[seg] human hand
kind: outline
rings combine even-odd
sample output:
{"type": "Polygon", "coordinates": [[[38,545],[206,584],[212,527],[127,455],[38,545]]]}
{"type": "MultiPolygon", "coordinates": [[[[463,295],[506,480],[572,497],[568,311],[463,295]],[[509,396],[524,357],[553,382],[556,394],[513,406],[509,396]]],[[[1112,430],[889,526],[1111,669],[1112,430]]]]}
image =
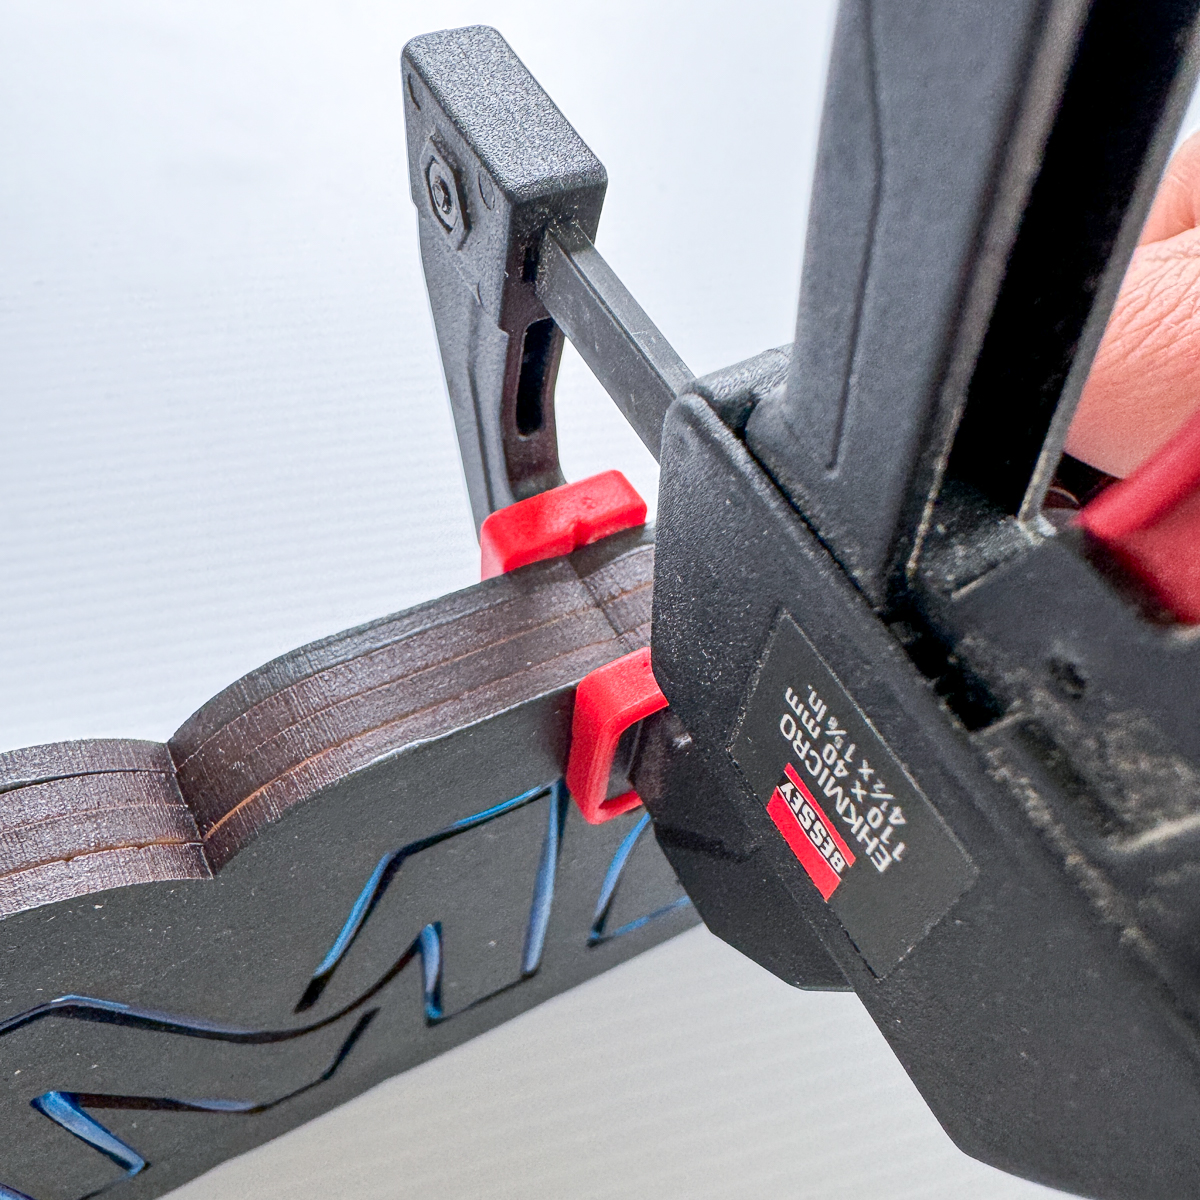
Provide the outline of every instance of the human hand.
{"type": "Polygon", "coordinates": [[[1126,275],[1064,446],[1069,454],[1110,475],[1126,476],[1178,431],[1200,407],[1200,136],[1200,132],[1187,139],[1173,158],[1159,188],[1126,275]]]}

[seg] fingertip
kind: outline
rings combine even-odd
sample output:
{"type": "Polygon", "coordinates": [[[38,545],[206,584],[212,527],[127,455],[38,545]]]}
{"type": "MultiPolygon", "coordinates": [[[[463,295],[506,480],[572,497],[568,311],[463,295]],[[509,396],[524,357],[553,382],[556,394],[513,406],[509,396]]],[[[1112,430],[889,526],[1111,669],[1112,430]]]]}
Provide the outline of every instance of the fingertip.
{"type": "Polygon", "coordinates": [[[1185,139],[1173,156],[1162,179],[1139,239],[1139,245],[1162,241],[1196,227],[1200,220],[1200,129],[1185,139]]]}

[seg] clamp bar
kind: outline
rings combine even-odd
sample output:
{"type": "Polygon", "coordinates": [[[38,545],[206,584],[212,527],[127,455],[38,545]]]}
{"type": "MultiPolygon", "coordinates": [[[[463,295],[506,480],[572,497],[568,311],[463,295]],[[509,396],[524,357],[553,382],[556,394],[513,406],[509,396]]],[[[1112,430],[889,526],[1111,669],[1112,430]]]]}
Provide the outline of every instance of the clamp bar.
{"type": "Polygon", "coordinates": [[[659,459],[662,425],[669,405],[695,381],[692,373],[596,249],[584,230],[574,222],[549,228],[542,241],[536,289],[539,300],[561,328],[655,458],[659,459]]]}

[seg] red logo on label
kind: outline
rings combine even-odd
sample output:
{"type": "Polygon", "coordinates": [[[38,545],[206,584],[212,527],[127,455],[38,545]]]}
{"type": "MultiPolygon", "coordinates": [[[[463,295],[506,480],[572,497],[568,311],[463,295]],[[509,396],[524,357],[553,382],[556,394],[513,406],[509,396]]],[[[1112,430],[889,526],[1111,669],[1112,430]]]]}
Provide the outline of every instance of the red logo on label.
{"type": "Polygon", "coordinates": [[[768,813],[824,899],[828,901],[855,857],[791,764],[787,762],[784,769],[785,777],[775,789],[767,806],[768,813]]]}

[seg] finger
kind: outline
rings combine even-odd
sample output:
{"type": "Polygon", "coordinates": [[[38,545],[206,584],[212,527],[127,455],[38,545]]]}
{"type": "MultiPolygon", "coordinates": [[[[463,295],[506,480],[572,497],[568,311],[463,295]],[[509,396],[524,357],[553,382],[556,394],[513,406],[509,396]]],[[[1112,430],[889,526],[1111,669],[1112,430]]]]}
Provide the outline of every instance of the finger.
{"type": "Polygon", "coordinates": [[[1200,404],[1200,230],[1193,229],[1136,250],[1088,379],[1066,441],[1067,452],[1101,470],[1117,476],[1127,475],[1176,432],[1200,404]]]}
{"type": "Polygon", "coordinates": [[[1126,476],[1181,428],[1200,405],[1200,157],[1200,133],[1188,139],[1172,161],[1157,194],[1123,283],[1064,446],[1068,453],[1109,474],[1126,476]]]}
{"type": "Polygon", "coordinates": [[[1200,224],[1200,131],[1189,136],[1174,155],[1160,184],[1139,240],[1139,245],[1166,240],[1200,224]]]}

